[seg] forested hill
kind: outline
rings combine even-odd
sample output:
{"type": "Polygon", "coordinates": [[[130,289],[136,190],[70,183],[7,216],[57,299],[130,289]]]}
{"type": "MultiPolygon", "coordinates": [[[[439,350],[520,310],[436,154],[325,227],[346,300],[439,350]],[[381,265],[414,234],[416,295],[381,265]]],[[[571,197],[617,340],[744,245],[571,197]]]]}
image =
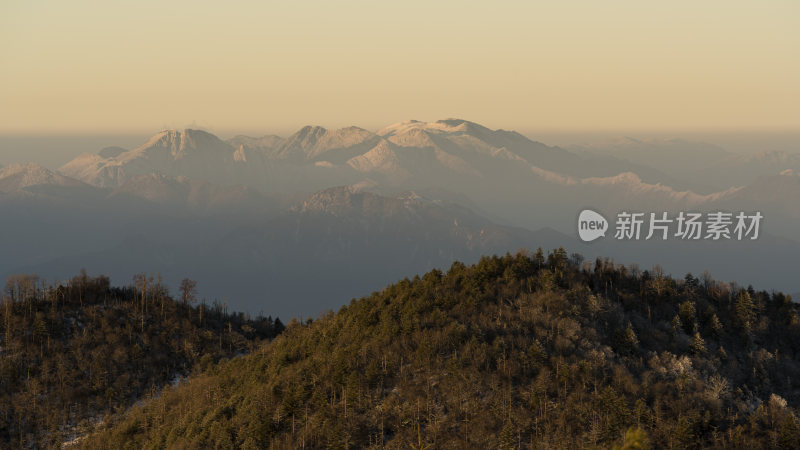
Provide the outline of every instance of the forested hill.
{"type": "Polygon", "coordinates": [[[227,360],[133,409],[80,443],[87,448],[575,448],[620,446],[630,448],[800,448],[800,310],[788,297],[688,275],[683,279],[666,278],[659,269],[643,272],[604,261],[586,264],[560,250],[548,255],[486,257],[471,268],[455,262],[447,272],[435,270],[412,280],[406,279],[314,321],[290,324],[284,333],[246,357],[227,360]]]}
{"type": "Polygon", "coordinates": [[[53,286],[42,285],[35,276],[13,276],[7,281],[0,311],[0,448],[44,448],[57,447],[80,436],[116,412],[124,411],[136,401],[148,397],[173,381],[203,367],[209,367],[222,358],[249,351],[263,339],[271,338],[283,329],[281,322],[270,318],[249,319],[240,314],[229,314],[219,305],[194,305],[193,282],[187,279],[180,300],[173,300],[157,278],[137,275],[133,287],[111,288],[108,277],[91,278],[84,273],[67,282],[53,286]]]}

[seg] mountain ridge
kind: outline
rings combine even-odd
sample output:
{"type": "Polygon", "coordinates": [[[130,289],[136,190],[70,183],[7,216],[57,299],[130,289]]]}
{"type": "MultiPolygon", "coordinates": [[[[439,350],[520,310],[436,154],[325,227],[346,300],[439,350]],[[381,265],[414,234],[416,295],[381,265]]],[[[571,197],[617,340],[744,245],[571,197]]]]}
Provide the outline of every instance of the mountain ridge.
{"type": "Polygon", "coordinates": [[[601,259],[583,265],[579,256],[557,249],[546,255],[542,251],[485,257],[470,267],[455,261],[448,270],[435,270],[395,283],[312,320],[293,321],[282,335],[247,356],[224,362],[96,428],[81,446],[112,447],[133,442],[135,446],[277,448],[319,447],[454,448],[646,448],[652,446],[719,448],[794,448],[800,444],[799,395],[796,386],[800,309],[779,292],[770,293],[688,274],[681,279],[669,278],[657,270],[642,271],[601,259]]]}

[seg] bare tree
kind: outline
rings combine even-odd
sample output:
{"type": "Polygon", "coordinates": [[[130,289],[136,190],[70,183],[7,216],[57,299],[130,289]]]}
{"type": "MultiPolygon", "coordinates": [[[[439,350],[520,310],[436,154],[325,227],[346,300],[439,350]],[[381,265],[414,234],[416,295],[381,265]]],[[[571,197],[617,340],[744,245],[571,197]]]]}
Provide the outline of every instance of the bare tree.
{"type": "Polygon", "coordinates": [[[182,299],[185,306],[186,304],[196,302],[196,291],[197,281],[186,278],[181,281],[180,290],[182,295],[182,299]]]}
{"type": "Polygon", "coordinates": [[[142,333],[144,330],[145,317],[146,309],[146,296],[149,283],[153,281],[151,277],[147,277],[145,273],[140,273],[135,275],[134,275],[133,279],[136,286],[139,288],[141,296],[141,327],[142,333]]]}

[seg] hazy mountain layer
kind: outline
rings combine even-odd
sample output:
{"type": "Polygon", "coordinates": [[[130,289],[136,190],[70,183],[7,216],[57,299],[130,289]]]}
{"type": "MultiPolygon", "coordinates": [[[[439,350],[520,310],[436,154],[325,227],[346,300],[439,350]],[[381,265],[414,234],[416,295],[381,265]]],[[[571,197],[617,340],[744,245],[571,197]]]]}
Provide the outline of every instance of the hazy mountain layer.
{"type": "Polygon", "coordinates": [[[722,167],[740,160],[719,148],[678,140],[649,142],[630,140],[618,144],[618,152],[573,152],[539,143],[513,131],[493,130],[465,120],[451,119],[432,122],[406,121],[374,132],[356,127],[333,130],[309,126],[286,138],[238,136],[226,141],[200,130],[162,131],[134,149],[108,148],[79,156],[55,172],[33,165],[0,168],[0,209],[7,232],[0,239],[2,273],[36,271],[49,278],[69,276],[82,267],[125,280],[145,266],[161,272],[173,284],[188,274],[208,281],[203,294],[226,299],[250,311],[290,304],[281,314],[315,314],[363,291],[376,288],[397,276],[446,266],[454,259],[472,260],[482,253],[561,245],[591,256],[602,254],[645,267],[661,262],[667,271],[708,269],[726,279],[742,278],[757,260],[761,270],[747,277],[760,287],[797,291],[796,256],[800,250],[799,181],[792,156],[773,154],[760,157],[770,163],[751,162],[768,175],[738,184],[722,184],[718,190],[688,189],[715,177],[695,174],[685,183],[677,167],[709,167],[714,160],[722,167]],[[760,211],[764,217],[758,242],[619,242],[610,237],[587,246],[576,239],[576,216],[584,207],[600,211],[612,222],[619,211],[662,212],[760,211]],[[304,292],[290,289],[295,280],[319,280],[302,284],[304,292]],[[335,294],[320,302],[319,292],[335,294]]]}
{"type": "Polygon", "coordinates": [[[667,174],[685,180],[694,180],[695,189],[704,193],[723,190],[732,186],[740,186],[752,183],[759,177],[775,175],[786,170],[800,171],[800,146],[794,154],[783,151],[763,151],[745,155],[736,154],[714,145],[677,139],[659,140],[640,140],[628,138],[586,146],[575,146],[568,149],[584,154],[611,156],[624,160],[657,168],[667,174]]]}
{"type": "Polygon", "coordinates": [[[362,291],[377,289],[398,274],[411,274],[434,267],[445,267],[456,259],[472,261],[483,253],[515,251],[521,248],[552,247],[564,241],[565,236],[551,230],[532,231],[498,225],[458,205],[424,199],[412,193],[389,197],[363,192],[352,186],[324,190],[271,218],[229,214],[200,217],[193,215],[165,219],[154,213],[132,223],[146,222],[140,231],[133,225],[117,242],[92,251],[74,251],[44,262],[15,266],[14,271],[37,273],[49,279],[64,277],[66,268],[80,266],[92,273],[108,273],[114,280],[127,279],[145,265],[162,274],[168,284],[175,286],[184,277],[208,280],[200,289],[204,296],[218,299],[254,313],[264,309],[284,317],[314,314],[333,308],[362,291]]]}

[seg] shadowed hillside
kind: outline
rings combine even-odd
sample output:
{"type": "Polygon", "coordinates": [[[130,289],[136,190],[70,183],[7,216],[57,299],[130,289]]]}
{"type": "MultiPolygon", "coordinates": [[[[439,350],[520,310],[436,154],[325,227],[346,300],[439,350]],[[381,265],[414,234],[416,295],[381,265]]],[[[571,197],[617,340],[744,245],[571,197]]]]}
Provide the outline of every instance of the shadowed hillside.
{"type": "Polygon", "coordinates": [[[59,285],[46,286],[34,276],[19,275],[8,278],[0,311],[0,448],[43,448],[58,447],[113,413],[123,411],[136,401],[156,392],[169,383],[188,375],[198,367],[206,367],[223,358],[250,351],[261,340],[273,337],[283,329],[280,321],[269,318],[250,319],[241,314],[228,314],[222,305],[195,305],[192,282],[187,282],[179,300],[173,300],[158,278],[136,275],[134,286],[112,288],[107,277],[90,278],[85,273],[59,285]]]}

